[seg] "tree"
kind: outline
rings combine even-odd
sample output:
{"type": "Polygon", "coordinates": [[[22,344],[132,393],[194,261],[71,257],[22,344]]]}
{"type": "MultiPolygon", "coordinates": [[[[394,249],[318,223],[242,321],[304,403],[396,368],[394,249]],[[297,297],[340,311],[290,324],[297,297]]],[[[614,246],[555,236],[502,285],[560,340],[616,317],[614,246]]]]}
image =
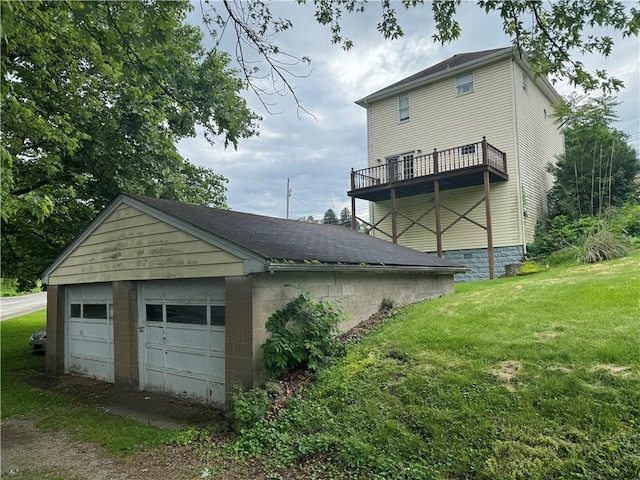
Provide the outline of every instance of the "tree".
{"type": "Polygon", "coordinates": [[[636,201],[639,190],[634,178],[640,171],[640,163],[637,152],[629,146],[627,135],[613,128],[611,124],[616,118],[614,111],[617,104],[612,97],[587,98],[574,95],[565,100],[557,109],[557,118],[564,131],[565,139],[565,152],[550,169],[557,179],[550,193],[551,216],[565,215],[570,219],[600,215],[609,207],[619,206],[628,201],[636,201]]]}
{"type": "Polygon", "coordinates": [[[298,218],[298,221],[309,223],[320,223],[319,221],[315,220],[313,216],[309,215],[310,216],[298,218]]]}
{"type": "Polygon", "coordinates": [[[352,217],[351,213],[348,208],[344,207],[340,214],[339,224],[344,227],[351,228],[352,217]]]}
{"type": "MultiPolygon", "coordinates": [[[[343,226],[348,228],[352,228],[352,215],[350,211],[346,206],[341,212],[340,215],[339,224],[343,226]]],[[[360,222],[359,223],[356,219],[356,230],[359,231],[361,227],[360,222]]]]}
{"type": "MultiPolygon", "coordinates": [[[[582,62],[574,58],[575,54],[592,53],[607,58],[615,45],[609,32],[617,32],[623,36],[637,36],[640,31],[640,11],[623,0],[558,0],[546,3],[541,0],[476,0],[477,8],[487,14],[497,11],[503,22],[503,30],[536,74],[550,77],[552,82],[565,77],[572,85],[581,87],[587,92],[600,89],[606,92],[618,91],[624,83],[601,69],[589,72],[582,62]]],[[[269,0],[249,0],[245,2],[224,2],[218,7],[209,0],[200,0],[201,12],[211,34],[217,39],[227,31],[236,35],[236,55],[247,81],[259,96],[271,93],[260,87],[257,79],[270,79],[276,93],[293,95],[300,106],[295,90],[289,84],[289,76],[302,76],[293,73],[297,64],[309,65],[309,57],[297,58],[281,50],[275,40],[277,34],[293,28],[291,20],[272,15],[269,0]],[[263,58],[266,71],[256,63],[255,56],[263,58]]],[[[342,28],[344,20],[348,15],[364,12],[369,3],[359,0],[314,0],[316,20],[330,29],[332,42],[348,50],[354,46],[353,41],[344,35],[342,28]]],[[[430,34],[432,41],[442,44],[449,43],[459,38],[463,32],[455,16],[461,0],[428,2],[435,24],[430,34]]],[[[404,0],[400,3],[383,0],[381,18],[376,28],[387,39],[396,39],[404,35],[395,7],[400,4],[405,9],[426,8],[425,2],[418,0],[404,0]]],[[[304,5],[307,0],[297,0],[304,5]]]]}
{"type": "Polygon", "coordinates": [[[328,209],[325,213],[323,217],[322,224],[327,224],[338,225],[339,221],[335,213],[332,209],[328,209]]]}
{"type": "Polygon", "coordinates": [[[245,85],[228,66],[231,58],[225,53],[203,50],[201,30],[185,23],[189,2],[17,1],[2,3],[2,142],[0,152],[2,167],[2,275],[19,278],[22,287],[27,287],[63,247],[120,191],[225,207],[225,178],[208,169],[195,166],[180,156],[174,144],[178,139],[194,135],[198,125],[210,141],[221,137],[226,145],[237,145],[238,140],[255,134],[256,116],[248,108],[240,93],[245,85]]]}

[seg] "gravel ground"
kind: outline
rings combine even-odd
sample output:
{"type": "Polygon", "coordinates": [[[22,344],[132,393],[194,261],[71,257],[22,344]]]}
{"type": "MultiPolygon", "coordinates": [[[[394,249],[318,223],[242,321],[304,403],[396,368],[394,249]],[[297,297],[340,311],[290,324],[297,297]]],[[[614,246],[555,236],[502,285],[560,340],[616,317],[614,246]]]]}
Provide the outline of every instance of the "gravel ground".
{"type": "Polygon", "coordinates": [[[197,465],[188,459],[180,460],[173,458],[167,466],[163,449],[132,456],[124,460],[113,456],[97,445],[85,442],[73,441],[67,434],[44,432],[36,428],[30,421],[11,418],[1,420],[1,453],[2,463],[0,476],[4,479],[32,479],[115,480],[137,480],[153,478],[182,480],[200,477],[197,465]]]}

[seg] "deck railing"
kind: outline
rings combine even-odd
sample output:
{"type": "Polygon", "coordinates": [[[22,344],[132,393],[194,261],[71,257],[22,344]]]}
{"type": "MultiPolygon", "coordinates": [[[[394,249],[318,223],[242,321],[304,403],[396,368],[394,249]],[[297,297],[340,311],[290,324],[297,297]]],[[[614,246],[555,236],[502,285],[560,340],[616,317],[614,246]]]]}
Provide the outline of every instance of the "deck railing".
{"type": "Polygon", "coordinates": [[[351,174],[352,190],[367,188],[421,177],[425,177],[442,173],[460,171],[470,167],[488,165],[505,174],[507,173],[506,154],[490,144],[483,137],[482,141],[441,151],[435,150],[431,153],[414,155],[388,161],[387,163],[359,170],[352,170],[351,174]]]}

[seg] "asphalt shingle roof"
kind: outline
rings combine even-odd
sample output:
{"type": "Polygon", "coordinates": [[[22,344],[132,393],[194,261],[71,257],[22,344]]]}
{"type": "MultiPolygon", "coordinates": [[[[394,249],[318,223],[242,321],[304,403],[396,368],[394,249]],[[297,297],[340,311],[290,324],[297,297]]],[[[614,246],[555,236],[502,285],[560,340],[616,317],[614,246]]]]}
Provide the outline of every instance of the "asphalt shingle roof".
{"type": "Polygon", "coordinates": [[[409,84],[415,81],[426,78],[449,69],[460,66],[478,59],[500,52],[512,51],[512,47],[504,47],[502,48],[457,54],[444,60],[439,63],[401,80],[386,87],[368,96],[378,96],[388,90],[393,90],[405,84],[409,84]]]}
{"type": "Polygon", "coordinates": [[[341,226],[318,224],[276,218],[213,208],[160,199],[131,195],[130,197],[159,211],[181,220],[256,254],[267,260],[288,260],[298,262],[318,260],[323,263],[336,264],[363,264],[376,265],[454,268],[458,266],[444,259],[363,234],[341,226]]]}

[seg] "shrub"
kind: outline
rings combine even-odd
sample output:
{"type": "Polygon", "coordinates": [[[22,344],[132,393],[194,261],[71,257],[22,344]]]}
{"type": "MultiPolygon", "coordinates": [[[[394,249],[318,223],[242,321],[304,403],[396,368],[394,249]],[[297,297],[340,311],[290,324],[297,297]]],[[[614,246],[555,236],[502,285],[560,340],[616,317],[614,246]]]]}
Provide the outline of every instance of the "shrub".
{"type": "Polygon", "coordinates": [[[238,430],[252,427],[262,420],[265,416],[269,407],[269,402],[266,390],[256,388],[249,390],[244,390],[241,386],[237,386],[232,396],[232,409],[233,419],[238,430]]]}
{"type": "Polygon", "coordinates": [[[329,360],[342,354],[344,348],[337,340],[338,331],[337,326],[345,317],[340,307],[328,302],[315,302],[310,293],[297,288],[300,293],[298,297],[292,301],[283,309],[270,316],[266,323],[266,330],[272,334],[263,345],[263,357],[267,375],[271,377],[277,377],[288,371],[298,368],[306,368],[312,370],[317,370],[329,360]]]}
{"type": "Polygon", "coordinates": [[[586,236],[583,246],[582,259],[585,263],[595,263],[601,261],[622,257],[627,255],[629,250],[626,242],[619,236],[614,233],[604,225],[602,225],[586,236]]]}
{"type": "Polygon", "coordinates": [[[0,284],[1,296],[14,296],[18,295],[18,283],[16,279],[10,278],[0,278],[0,284]]]}

